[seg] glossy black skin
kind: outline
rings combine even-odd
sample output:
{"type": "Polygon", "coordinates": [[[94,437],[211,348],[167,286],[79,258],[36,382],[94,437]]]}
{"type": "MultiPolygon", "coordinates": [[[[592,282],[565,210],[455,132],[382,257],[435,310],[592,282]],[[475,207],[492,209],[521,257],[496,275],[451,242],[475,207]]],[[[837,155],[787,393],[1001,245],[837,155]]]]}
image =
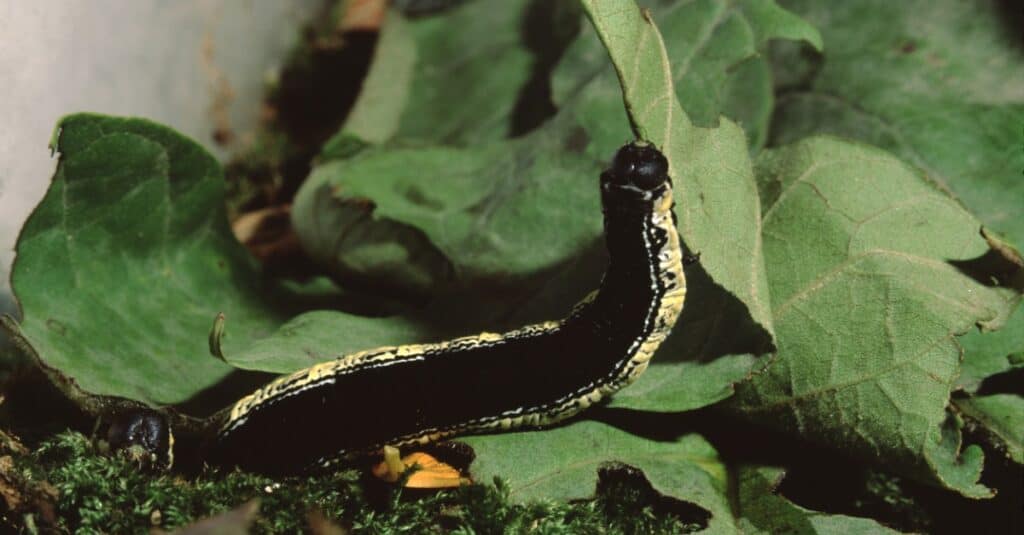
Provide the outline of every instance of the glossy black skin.
{"type": "Polygon", "coordinates": [[[618,186],[632,186],[645,191],[651,191],[664,184],[668,179],[668,162],[664,155],[650,144],[634,142],[620,148],[613,160],[611,168],[603,174],[603,178],[618,186]]]}
{"type": "Polygon", "coordinates": [[[135,445],[140,446],[152,455],[155,461],[161,465],[166,466],[170,465],[171,453],[170,429],[164,416],[155,411],[138,410],[120,414],[113,421],[108,429],[107,440],[113,450],[117,451],[135,445]]]}
{"type": "Polygon", "coordinates": [[[491,345],[452,349],[385,367],[368,367],[334,377],[335,381],[261,407],[250,415],[244,424],[215,440],[207,459],[214,464],[236,465],[264,473],[292,473],[317,469],[314,460],[369,451],[426,429],[448,429],[524,407],[530,412],[548,410],[567,397],[613,381],[629,359],[628,348],[652,327],[644,325],[652,308],[656,309],[666,289],[652,282],[651,273],[658,269],[658,261],[645,246],[644,228],[648,229],[647,242],[659,247],[668,239],[661,230],[645,225],[659,191],[668,183],[666,159],[652,146],[636,143],[620,148],[610,169],[600,176],[607,245],[611,260],[597,298],[554,331],[531,336],[507,337],[491,345]]]}

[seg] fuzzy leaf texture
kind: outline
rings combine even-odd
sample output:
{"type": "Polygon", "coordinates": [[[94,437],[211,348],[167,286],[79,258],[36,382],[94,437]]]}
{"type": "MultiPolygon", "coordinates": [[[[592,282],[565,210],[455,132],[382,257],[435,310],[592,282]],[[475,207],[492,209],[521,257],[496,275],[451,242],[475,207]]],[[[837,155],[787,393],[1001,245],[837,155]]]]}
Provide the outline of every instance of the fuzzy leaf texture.
{"type": "Polygon", "coordinates": [[[757,163],[764,211],[763,228],[777,338],[777,355],[764,372],[739,386],[730,406],[750,418],[862,456],[918,478],[928,479],[969,496],[983,497],[989,492],[977,483],[983,455],[976,445],[960,451],[959,429],[945,409],[960,369],[960,350],[954,337],[979,325],[998,326],[1003,322],[1017,296],[1016,291],[980,284],[955,265],[987,254],[988,244],[979,233],[980,224],[957,203],[906,165],[879,150],[829,138],[814,138],[763,154],[757,163]]]}

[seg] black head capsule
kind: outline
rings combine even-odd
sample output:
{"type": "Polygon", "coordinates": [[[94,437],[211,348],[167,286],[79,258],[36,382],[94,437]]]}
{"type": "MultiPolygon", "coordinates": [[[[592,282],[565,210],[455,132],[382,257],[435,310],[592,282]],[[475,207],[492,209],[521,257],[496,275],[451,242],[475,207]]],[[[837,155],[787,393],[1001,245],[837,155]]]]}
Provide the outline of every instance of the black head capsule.
{"type": "Polygon", "coordinates": [[[630,185],[643,190],[652,190],[665,183],[668,176],[668,162],[665,156],[652,145],[642,141],[638,141],[626,145],[619,149],[613,161],[610,171],[621,185],[630,185]]]}
{"type": "Polygon", "coordinates": [[[114,451],[127,450],[134,446],[142,449],[143,457],[136,460],[149,464],[165,468],[169,468],[173,462],[173,437],[168,423],[164,416],[154,411],[144,410],[137,410],[120,414],[115,417],[108,430],[107,440],[114,451]]]}
{"type": "Polygon", "coordinates": [[[602,174],[602,188],[606,197],[606,202],[615,198],[621,199],[628,204],[651,201],[658,196],[669,181],[668,172],[668,161],[664,155],[651,144],[643,141],[635,141],[620,148],[616,154],[609,169],[602,174]]]}

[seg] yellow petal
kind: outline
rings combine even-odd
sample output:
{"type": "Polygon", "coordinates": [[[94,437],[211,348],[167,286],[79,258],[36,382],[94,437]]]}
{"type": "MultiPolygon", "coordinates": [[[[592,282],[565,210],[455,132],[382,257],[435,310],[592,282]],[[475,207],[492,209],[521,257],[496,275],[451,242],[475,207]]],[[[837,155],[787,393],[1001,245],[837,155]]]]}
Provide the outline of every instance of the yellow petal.
{"type": "Polygon", "coordinates": [[[426,453],[416,452],[399,459],[399,449],[389,446],[384,446],[384,460],[373,467],[372,472],[375,476],[385,481],[396,482],[406,470],[417,467],[405,481],[405,487],[426,489],[437,488],[450,488],[468,484],[472,481],[461,475],[458,470],[426,453]]]}

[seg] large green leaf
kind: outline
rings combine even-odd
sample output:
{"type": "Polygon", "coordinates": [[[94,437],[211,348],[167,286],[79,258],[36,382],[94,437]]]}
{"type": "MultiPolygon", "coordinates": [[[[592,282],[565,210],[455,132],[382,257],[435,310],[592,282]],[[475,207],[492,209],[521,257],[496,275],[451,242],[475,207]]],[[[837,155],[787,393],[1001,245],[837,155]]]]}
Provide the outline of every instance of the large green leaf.
{"type": "Polygon", "coordinates": [[[981,468],[982,452],[974,445],[960,454],[959,433],[946,413],[950,392],[959,372],[960,352],[954,338],[978,324],[997,328],[1009,312],[1017,292],[983,285],[962,273],[953,263],[984,256],[989,245],[979,234],[980,224],[952,199],[901,162],[879,150],[827,138],[816,138],[764,153],[757,163],[764,211],[763,228],[779,354],[764,373],[739,386],[730,406],[751,419],[776,426],[923,479],[929,479],[970,496],[987,496],[987,489],[975,483],[981,468]]]}
{"type": "MultiPolygon", "coordinates": [[[[881,0],[856,0],[832,4],[801,0],[785,0],[784,4],[820,27],[830,52],[825,60],[788,46],[778,46],[773,64],[783,89],[772,127],[771,142],[781,144],[815,133],[833,133],[857,139],[885,148],[918,167],[955,194],[984,224],[1018,246],[1024,243],[1024,180],[1020,179],[1024,163],[1024,66],[1020,58],[1020,24],[1006,14],[1001,2],[987,1],[964,4],[953,0],[888,2],[881,0]]],[[[1015,357],[1024,354],[1024,310],[1018,309],[1002,330],[994,333],[974,331],[959,339],[964,351],[964,366],[957,386],[973,391],[985,377],[1012,368],[1015,357]]],[[[1018,288],[1024,286],[1020,255],[1003,247],[1010,272],[1016,263],[1018,288]]]]}
{"type": "Polygon", "coordinates": [[[61,154],[58,168],[47,194],[31,215],[19,238],[11,285],[21,305],[23,320],[19,326],[7,318],[3,326],[48,368],[73,382],[60,381],[87,409],[101,409],[88,395],[119,396],[157,405],[181,403],[223,380],[233,368],[210,356],[206,337],[218,312],[227,314],[229,334],[224,341],[224,352],[251,369],[269,350],[298,368],[358,348],[415,339],[414,331],[401,320],[375,320],[339,313],[296,317],[278,333],[278,326],[301,309],[301,302],[282,288],[264,279],[228,227],[223,204],[221,169],[214,159],[195,143],[166,128],[144,120],[74,114],[61,121],[54,148],[61,154]]]}
{"type": "Polygon", "coordinates": [[[46,196],[28,220],[19,237],[11,284],[22,308],[21,333],[38,354],[43,363],[73,377],[80,387],[91,393],[117,395],[158,403],[179,402],[223,378],[231,368],[209,356],[203,338],[218,310],[227,312],[241,337],[271,331],[279,315],[259,298],[259,279],[253,264],[230,234],[222,204],[222,173],[216,161],[196,144],[163,127],[141,120],[125,120],[80,114],[61,120],[54,149],[60,153],[58,168],[46,196]]]}

